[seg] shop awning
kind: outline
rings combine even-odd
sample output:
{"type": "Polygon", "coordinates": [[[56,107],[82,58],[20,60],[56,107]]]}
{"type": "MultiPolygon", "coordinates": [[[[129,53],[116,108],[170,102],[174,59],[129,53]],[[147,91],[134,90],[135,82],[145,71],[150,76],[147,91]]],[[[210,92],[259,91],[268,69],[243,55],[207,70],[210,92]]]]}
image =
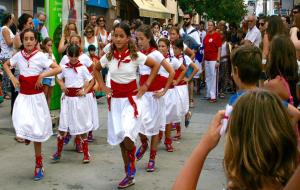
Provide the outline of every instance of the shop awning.
{"type": "Polygon", "coordinates": [[[109,8],[109,5],[108,0],[86,0],[86,5],[98,7],[103,8],[107,8],[105,9],[109,8]]]}
{"type": "Polygon", "coordinates": [[[161,19],[171,18],[171,14],[169,10],[157,0],[133,0],[134,2],[137,6],[139,10],[139,14],[142,18],[143,17],[160,18],[161,19]]]}

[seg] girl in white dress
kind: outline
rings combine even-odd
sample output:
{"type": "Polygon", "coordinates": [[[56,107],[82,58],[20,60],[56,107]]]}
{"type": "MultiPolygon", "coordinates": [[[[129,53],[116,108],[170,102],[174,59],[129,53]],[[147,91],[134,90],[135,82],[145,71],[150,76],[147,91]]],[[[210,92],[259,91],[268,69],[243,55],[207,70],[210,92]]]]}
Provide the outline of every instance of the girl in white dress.
{"type": "Polygon", "coordinates": [[[61,70],[59,66],[48,59],[44,53],[38,51],[36,47],[37,43],[37,34],[31,29],[27,29],[21,34],[21,39],[24,46],[24,49],[15,54],[12,58],[4,63],[4,69],[7,73],[15,88],[20,88],[20,92],[15,102],[12,117],[12,121],[16,132],[16,136],[26,139],[25,142],[27,146],[33,140],[35,150],[36,164],[34,172],[34,180],[41,180],[44,176],[44,172],[41,151],[41,143],[49,139],[53,133],[52,130],[52,124],[50,114],[45,96],[43,92],[42,83],[42,78],[58,74],[61,70]],[[10,69],[10,66],[16,66],[20,71],[20,75],[19,80],[15,78],[10,69]],[[50,66],[51,70],[46,71],[50,66]]]}
{"type": "MultiPolygon", "coordinates": [[[[165,137],[165,141],[164,143],[168,152],[173,152],[174,150],[172,145],[171,132],[172,127],[172,123],[175,123],[180,122],[180,116],[178,110],[178,105],[180,101],[179,96],[179,94],[174,90],[174,86],[176,86],[182,79],[186,70],[185,66],[181,63],[179,61],[176,57],[172,56],[170,56],[170,52],[169,50],[170,46],[170,42],[169,40],[165,38],[160,38],[158,48],[161,53],[165,56],[166,60],[171,66],[174,70],[176,70],[180,69],[180,71],[178,79],[174,80],[173,79],[173,83],[170,88],[165,95],[166,115],[166,120],[165,137]]],[[[162,68],[160,74],[164,76],[168,76],[168,72],[162,68]]]]}
{"type": "MultiPolygon", "coordinates": [[[[174,42],[173,46],[174,54],[179,61],[187,68],[187,71],[183,80],[178,83],[175,87],[175,89],[179,95],[180,99],[178,110],[181,118],[181,120],[184,116],[185,120],[185,124],[186,128],[189,124],[189,121],[191,117],[191,113],[189,110],[189,101],[188,84],[193,78],[194,76],[198,71],[199,70],[196,64],[191,60],[189,56],[188,56],[183,53],[184,49],[183,39],[179,39],[174,42]]],[[[179,140],[181,137],[181,129],[180,122],[176,123],[176,127],[177,133],[173,139],[174,140],[179,140]]],[[[175,75],[175,79],[177,79],[181,71],[177,70],[175,75]]]]}
{"type": "MultiPolygon", "coordinates": [[[[88,99],[90,100],[88,102],[90,106],[89,112],[90,110],[92,115],[93,128],[92,130],[97,130],[99,127],[99,122],[98,111],[97,102],[95,97],[93,87],[87,94],[88,99]]],[[[86,66],[90,73],[92,73],[93,69],[93,62],[89,56],[85,54],[80,51],[79,61],[85,66],[86,66]]],[[[79,35],[73,34],[70,38],[70,44],[76,45],[80,47],[81,43],[81,38],[79,35]]],[[[78,153],[82,153],[83,152],[82,147],[80,136],[76,136],[75,141],[74,139],[75,148],[78,153]]],[[[69,58],[66,54],[62,59],[60,63],[61,66],[69,62],[69,58]]],[[[65,138],[64,143],[64,144],[68,144],[69,141],[71,137],[68,132],[65,138]]],[[[88,141],[91,142],[93,141],[93,134],[91,130],[88,135],[88,141]]],[[[94,81],[95,80],[91,81],[94,82],[94,81]]]]}
{"type": "Polygon", "coordinates": [[[128,25],[124,23],[120,23],[115,26],[113,34],[113,43],[109,52],[102,57],[99,64],[96,65],[94,74],[97,81],[108,97],[109,106],[108,119],[108,143],[112,145],[120,144],[123,160],[125,165],[126,177],[119,183],[118,188],[125,188],[134,184],[135,168],[135,154],[136,148],[134,144],[138,136],[139,130],[141,123],[140,113],[142,108],[140,103],[140,99],[150,86],[159,69],[159,64],[157,63],[140,52],[137,52],[134,44],[131,40],[130,29],[128,25]],[[149,76],[145,83],[138,89],[136,80],[137,78],[137,70],[140,65],[146,65],[150,67],[151,71],[149,76]],[[111,88],[108,88],[104,83],[100,72],[103,67],[109,67],[111,88]]]}
{"type": "Polygon", "coordinates": [[[68,131],[72,135],[80,135],[82,140],[83,152],[84,154],[83,163],[87,163],[90,161],[90,157],[88,149],[87,133],[93,128],[92,118],[92,114],[89,110],[88,98],[86,95],[94,84],[90,82],[93,78],[86,67],[80,62],[78,58],[80,54],[80,47],[76,45],[70,45],[67,50],[67,54],[69,59],[69,63],[61,65],[62,69],[62,73],[58,75],[58,79],[57,81],[64,93],[61,99],[61,107],[59,129],[59,133],[57,137],[57,152],[51,157],[55,161],[60,161],[65,136],[68,131]]]}
{"type": "MultiPolygon", "coordinates": [[[[150,86],[147,91],[141,99],[141,103],[143,108],[141,115],[141,119],[142,121],[140,131],[140,137],[142,144],[138,149],[136,154],[137,160],[141,159],[148,148],[148,141],[147,136],[151,136],[150,158],[147,167],[147,172],[153,172],[155,169],[155,160],[159,138],[159,133],[160,129],[164,129],[166,124],[165,105],[165,101],[163,95],[165,94],[172,83],[175,72],[169,63],[165,59],[163,55],[157,50],[157,45],[153,37],[150,26],[142,26],[137,29],[137,34],[138,44],[141,49],[141,52],[154,60],[161,65],[167,71],[169,75],[166,77],[162,75],[158,74],[150,86]]],[[[151,69],[144,65],[139,66],[140,78],[140,85],[142,86],[149,76],[151,69]]]]}

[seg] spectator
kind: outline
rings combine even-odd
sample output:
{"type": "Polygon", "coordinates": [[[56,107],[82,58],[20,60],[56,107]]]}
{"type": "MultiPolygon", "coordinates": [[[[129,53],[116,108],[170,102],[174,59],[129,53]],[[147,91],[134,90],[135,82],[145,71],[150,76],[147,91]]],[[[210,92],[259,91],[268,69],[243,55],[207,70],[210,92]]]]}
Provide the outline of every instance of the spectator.
{"type": "Polygon", "coordinates": [[[97,56],[99,56],[99,52],[97,36],[95,34],[94,27],[92,25],[88,25],[85,30],[85,36],[83,38],[83,47],[84,53],[88,55],[88,47],[93,44],[96,48],[96,51],[95,52],[97,56]]]}
{"type": "MultiPolygon", "coordinates": [[[[15,37],[15,36],[12,32],[9,27],[14,21],[14,15],[10,13],[6,13],[4,16],[4,17],[1,24],[2,26],[0,30],[0,45],[1,49],[0,54],[0,63],[1,65],[7,60],[11,58],[14,52],[13,47],[13,41],[15,37]]],[[[7,75],[4,71],[3,75],[2,88],[2,92],[5,100],[6,99],[10,99],[10,97],[8,93],[9,84],[9,80],[7,75]]]]}
{"type": "Polygon", "coordinates": [[[248,28],[249,28],[245,38],[241,42],[241,44],[249,44],[254,45],[258,48],[262,40],[261,34],[259,30],[256,26],[256,17],[254,16],[248,16],[247,23],[248,21],[248,28]]]}
{"type": "Polygon", "coordinates": [[[74,34],[78,34],[78,32],[77,27],[75,23],[71,22],[72,23],[67,23],[64,28],[63,34],[60,41],[58,48],[58,53],[63,54],[61,55],[66,55],[66,50],[70,43],[70,36],[74,34]]]}
{"type": "MultiPolygon", "coordinates": [[[[102,51],[104,47],[108,44],[108,40],[109,32],[106,30],[105,25],[105,20],[103,16],[99,16],[97,20],[98,26],[96,33],[97,39],[98,37],[99,47],[99,51],[102,51]]],[[[101,54],[103,53],[99,52],[101,56],[101,54]]]]}
{"type": "Polygon", "coordinates": [[[199,44],[200,44],[200,37],[197,29],[194,28],[191,23],[192,15],[193,14],[188,13],[184,13],[184,17],[183,18],[184,22],[183,26],[180,30],[180,34],[181,36],[185,35],[189,35],[190,36],[199,44]]]}
{"type": "Polygon", "coordinates": [[[84,22],[84,28],[86,28],[86,27],[90,22],[90,18],[89,14],[85,13],[84,14],[84,18],[83,16],[84,22]]]}
{"type": "Polygon", "coordinates": [[[203,41],[206,35],[205,22],[204,21],[200,21],[199,26],[199,32],[200,38],[200,42],[203,43],[203,41]]]}
{"type": "MultiPolygon", "coordinates": [[[[298,163],[298,154],[296,137],[288,115],[281,101],[277,96],[272,93],[265,91],[253,91],[243,95],[237,100],[229,121],[225,144],[224,163],[225,174],[228,181],[226,189],[269,189],[278,190],[282,189],[294,172],[298,163]],[[259,154],[252,154],[255,152],[259,152],[259,154]],[[251,135],[248,134],[251,130],[251,135]]],[[[205,160],[210,151],[218,144],[220,137],[221,122],[225,115],[225,111],[219,111],[215,116],[210,125],[208,132],[204,135],[181,171],[173,186],[172,190],[187,189],[196,189],[197,183],[205,160]]]]}
{"type": "Polygon", "coordinates": [[[94,30],[96,30],[97,24],[97,15],[95,13],[91,13],[90,16],[90,23],[94,28],[94,30]]]}
{"type": "Polygon", "coordinates": [[[161,37],[161,33],[160,35],[161,29],[160,31],[160,26],[159,22],[156,21],[152,23],[152,30],[154,39],[156,43],[157,45],[158,43],[158,41],[161,37]]]}
{"type": "Polygon", "coordinates": [[[20,36],[23,31],[30,28],[32,29],[34,28],[33,19],[32,15],[25,13],[24,13],[19,17],[18,22],[18,27],[19,33],[18,31],[14,40],[14,46],[18,51],[18,49],[22,49],[23,48],[20,36]]]}
{"type": "Polygon", "coordinates": [[[46,19],[46,14],[42,12],[40,12],[37,14],[37,18],[34,18],[33,21],[35,26],[34,26],[36,31],[40,34],[40,38],[42,38],[37,40],[41,43],[42,43],[42,42],[45,38],[49,37],[48,31],[45,25],[46,19]]]}

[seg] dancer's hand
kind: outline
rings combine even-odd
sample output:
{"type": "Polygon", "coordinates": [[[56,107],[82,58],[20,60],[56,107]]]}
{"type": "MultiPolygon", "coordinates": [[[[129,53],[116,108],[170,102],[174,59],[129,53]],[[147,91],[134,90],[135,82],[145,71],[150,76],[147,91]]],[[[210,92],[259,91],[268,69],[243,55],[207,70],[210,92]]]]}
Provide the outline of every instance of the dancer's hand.
{"type": "Polygon", "coordinates": [[[40,74],[37,80],[35,86],[36,91],[37,90],[41,88],[43,86],[42,81],[44,77],[41,75],[40,74]]]}
{"type": "Polygon", "coordinates": [[[148,89],[147,85],[143,84],[145,85],[143,85],[138,89],[134,91],[136,92],[137,91],[138,92],[136,96],[138,97],[136,98],[141,98],[145,93],[148,89]]]}
{"type": "Polygon", "coordinates": [[[158,91],[155,91],[153,95],[155,99],[156,98],[159,98],[165,95],[166,91],[165,89],[162,89],[158,91]]]}

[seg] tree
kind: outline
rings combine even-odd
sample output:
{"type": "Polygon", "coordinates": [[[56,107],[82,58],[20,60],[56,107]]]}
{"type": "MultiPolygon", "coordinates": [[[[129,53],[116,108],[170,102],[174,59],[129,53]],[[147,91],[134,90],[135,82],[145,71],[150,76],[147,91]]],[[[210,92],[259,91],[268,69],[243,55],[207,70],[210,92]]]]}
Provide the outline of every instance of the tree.
{"type": "Polygon", "coordinates": [[[218,20],[224,20],[228,22],[235,22],[237,23],[241,21],[246,14],[246,7],[244,4],[244,0],[178,0],[179,5],[182,9],[184,12],[189,11],[194,11],[201,15],[203,15],[203,13],[206,13],[209,19],[218,20]]]}

